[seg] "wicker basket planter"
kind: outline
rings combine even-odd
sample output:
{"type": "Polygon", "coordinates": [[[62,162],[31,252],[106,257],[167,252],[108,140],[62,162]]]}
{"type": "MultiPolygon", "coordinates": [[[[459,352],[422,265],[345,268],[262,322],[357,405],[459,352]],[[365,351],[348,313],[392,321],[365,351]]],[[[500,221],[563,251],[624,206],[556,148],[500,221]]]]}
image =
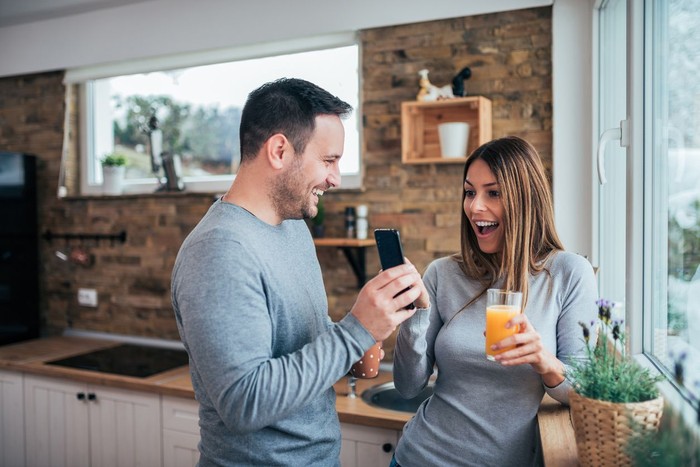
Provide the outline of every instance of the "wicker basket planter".
{"type": "Polygon", "coordinates": [[[594,466],[598,467],[617,466],[632,466],[631,461],[626,453],[626,445],[631,436],[636,432],[657,431],[663,411],[663,398],[659,397],[648,401],[636,403],[615,403],[587,398],[580,395],[572,390],[569,395],[570,403],[570,412],[576,440],[579,461],[582,466],[594,466]]]}

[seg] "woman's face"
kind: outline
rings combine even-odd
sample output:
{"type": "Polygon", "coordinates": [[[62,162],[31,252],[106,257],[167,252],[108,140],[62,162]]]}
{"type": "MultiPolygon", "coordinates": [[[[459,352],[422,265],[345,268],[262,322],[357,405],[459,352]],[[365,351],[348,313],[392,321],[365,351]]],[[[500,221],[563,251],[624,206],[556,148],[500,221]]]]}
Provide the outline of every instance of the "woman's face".
{"type": "Polygon", "coordinates": [[[499,252],[503,249],[504,239],[503,213],[504,209],[501,197],[501,189],[488,165],[482,159],[477,159],[469,167],[464,184],[465,196],[463,208],[477,239],[481,251],[490,254],[499,252]]]}

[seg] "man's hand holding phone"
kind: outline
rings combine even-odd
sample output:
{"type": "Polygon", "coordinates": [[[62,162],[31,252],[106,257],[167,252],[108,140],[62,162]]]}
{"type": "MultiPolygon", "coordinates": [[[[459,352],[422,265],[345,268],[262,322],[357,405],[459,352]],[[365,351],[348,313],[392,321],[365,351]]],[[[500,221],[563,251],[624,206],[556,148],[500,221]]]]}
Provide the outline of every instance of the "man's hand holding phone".
{"type": "MultiPolygon", "coordinates": [[[[378,341],[386,339],[396,328],[400,324],[414,314],[416,308],[407,309],[415,302],[418,307],[427,307],[429,303],[428,295],[420,275],[414,266],[409,262],[404,263],[404,259],[397,230],[382,238],[383,233],[375,234],[382,264],[382,271],[365,285],[360,292],[351,312],[372,335],[378,341]],[[397,257],[401,260],[396,264],[389,266],[397,257]],[[389,254],[381,253],[388,250],[389,254]]],[[[379,229],[377,233],[386,229],[379,229]]]]}

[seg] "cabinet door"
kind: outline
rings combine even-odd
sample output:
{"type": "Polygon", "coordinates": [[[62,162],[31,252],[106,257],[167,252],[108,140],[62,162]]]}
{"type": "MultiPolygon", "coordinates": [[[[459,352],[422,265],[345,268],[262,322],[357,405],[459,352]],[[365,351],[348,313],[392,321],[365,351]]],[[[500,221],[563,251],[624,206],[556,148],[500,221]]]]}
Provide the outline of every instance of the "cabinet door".
{"type": "Polygon", "coordinates": [[[90,385],[88,395],[93,396],[89,402],[91,467],[135,467],[140,466],[149,467],[162,465],[161,448],[161,425],[160,400],[159,395],[90,385]]]}
{"type": "Polygon", "coordinates": [[[393,430],[341,423],[342,436],[341,455],[341,463],[342,467],[387,467],[391,460],[395,448],[399,438],[399,432],[393,430]]]}
{"type": "Polygon", "coordinates": [[[78,394],[86,395],[86,385],[56,379],[33,376],[25,376],[24,386],[25,402],[25,418],[26,460],[28,466],[56,467],[80,467],[89,465],[89,432],[87,399],[79,400],[78,394]]]}
{"type": "Polygon", "coordinates": [[[194,400],[176,397],[162,396],[163,427],[163,466],[190,467],[196,464],[199,460],[198,444],[200,439],[198,420],[198,403],[194,400]]]}
{"type": "Polygon", "coordinates": [[[25,465],[24,410],[23,382],[21,373],[0,371],[0,407],[3,407],[0,411],[0,467],[10,467],[25,465]]]}
{"type": "Polygon", "coordinates": [[[166,429],[163,433],[163,465],[169,467],[191,467],[197,464],[199,457],[198,445],[200,437],[199,435],[171,430],[166,429]]]}

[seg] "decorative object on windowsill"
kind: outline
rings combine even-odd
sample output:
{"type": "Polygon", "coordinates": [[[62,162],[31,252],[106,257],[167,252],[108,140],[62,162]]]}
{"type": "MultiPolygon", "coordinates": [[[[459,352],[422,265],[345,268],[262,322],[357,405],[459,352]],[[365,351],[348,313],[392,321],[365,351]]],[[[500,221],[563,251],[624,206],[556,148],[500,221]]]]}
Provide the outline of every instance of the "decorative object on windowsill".
{"type": "Polygon", "coordinates": [[[125,171],[127,160],[125,156],[119,153],[112,153],[107,155],[101,160],[103,175],[103,193],[107,195],[120,195],[123,190],[123,183],[125,175],[125,171]]]}
{"type": "Polygon", "coordinates": [[[318,198],[317,211],[316,217],[312,218],[312,234],[314,238],[320,238],[324,237],[325,233],[325,227],[324,223],[325,219],[325,210],[323,202],[323,198],[321,196],[318,198]]]}
{"type": "Polygon", "coordinates": [[[153,114],[146,125],[142,127],[142,131],[148,136],[152,171],[160,185],[156,188],[155,192],[168,191],[184,191],[185,187],[184,183],[181,178],[182,169],[179,155],[162,151],[162,144],[163,136],[162,131],[159,127],[159,122],[155,114],[153,114]],[[160,175],[161,167],[165,175],[165,181],[163,181],[160,175]]]}
{"type": "Polygon", "coordinates": [[[631,461],[627,453],[627,445],[633,439],[658,429],[663,409],[663,399],[659,394],[656,384],[662,378],[652,376],[648,369],[641,367],[626,354],[623,320],[613,319],[614,311],[621,308],[620,304],[601,299],[597,302],[599,311],[597,323],[580,323],[587,348],[587,358],[574,364],[566,378],[571,379],[573,387],[569,396],[572,422],[576,439],[579,461],[582,466],[630,466],[631,461]],[[590,338],[598,334],[591,347],[590,338]]]}

